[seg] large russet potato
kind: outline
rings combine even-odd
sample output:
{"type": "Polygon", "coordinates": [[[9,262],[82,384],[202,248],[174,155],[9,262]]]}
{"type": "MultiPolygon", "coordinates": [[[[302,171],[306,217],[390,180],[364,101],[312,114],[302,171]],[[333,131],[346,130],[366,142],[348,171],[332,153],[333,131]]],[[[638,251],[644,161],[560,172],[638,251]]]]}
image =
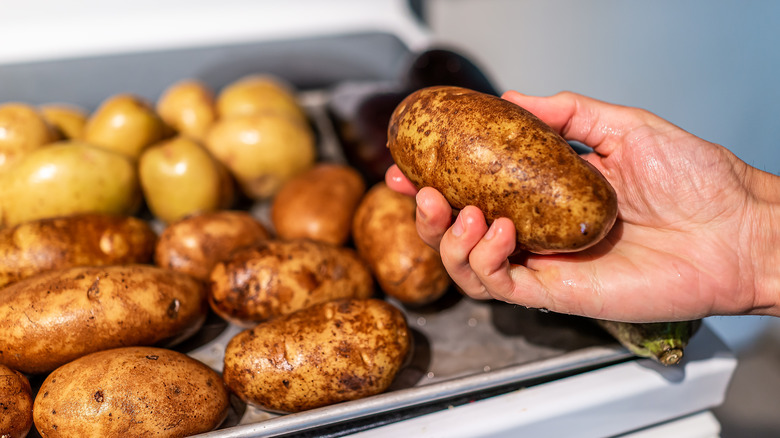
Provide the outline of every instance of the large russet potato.
{"type": "Polygon", "coordinates": [[[77,141],[69,140],[48,145],[31,151],[19,159],[12,168],[0,175],[0,226],[12,226],[23,222],[51,217],[91,212],[96,213],[132,214],[140,207],[141,196],[136,167],[130,159],[120,154],[105,150],[77,141]]]}
{"type": "Polygon", "coordinates": [[[210,287],[208,297],[211,307],[218,315],[239,325],[250,326],[272,317],[286,314],[322,302],[343,298],[369,298],[374,292],[373,279],[368,268],[352,249],[309,240],[268,240],[253,246],[236,251],[227,259],[216,264],[210,276],[210,287]]]}
{"type": "Polygon", "coordinates": [[[418,187],[430,186],[440,191],[454,208],[459,209],[472,204],[482,210],[489,223],[502,216],[512,220],[516,229],[519,248],[538,253],[576,252],[595,244],[609,232],[617,217],[617,200],[615,191],[601,173],[578,155],[560,135],[525,109],[498,97],[458,87],[436,86],[419,90],[406,97],[393,113],[388,129],[388,147],[399,169],[418,187]]]}
{"type": "Polygon", "coordinates": [[[414,198],[400,194],[388,188],[384,181],[374,185],[363,198],[355,213],[353,223],[353,239],[358,253],[369,265],[373,274],[383,291],[388,295],[408,305],[422,305],[430,303],[441,297],[449,288],[451,281],[441,261],[440,255],[420,238],[416,229],[415,218],[416,204],[414,198]]]}
{"type": "Polygon", "coordinates": [[[163,221],[169,223],[192,214],[217,210],[230,207],[234,199],[233,182],[226,168],[219,162],[198,142],[188,137],[180,136],[154,144],[144,150],[139,159],[138,168],[140,183],[147,205],[154,216],[163,221]]]}
{"type": "Polygon", "coordinates": [[[362,176],[354,169],[349,166],[331,163],[320,163],[311,169],[297,176],[285,184],[274,199],[271,209],[271,218],[277,237],[284,239],[297,239],[306,238],[336,245],[344,245],[350,238],[352,219],[356,208],[366,189],[362,176]]]}
{"type": "Polygon", "coordinates": [[[247,211],[222,210],[192,215],[174,222],[167,226],[160,235],[155,251],[154,259],[158,266],[187,274],[203,281],[208,281],[210,273],[217,263],[226,259],[233,252],[241,248],[254,245],[271,237],[265,227],[247,211]]]}
{"type": "Polygon", "coordinates": [[[0,363],[27,374],[46,373],[63,364],[92,352],[123,346],[140,345],[172,345],[192,335],[204,322],[208,309],[203,285],[190,276],[148,265],[121,265],[102,267],[78,267],[45,272],[14,283],[0,290],[0,363]]]}
{"type": "Polygon", "coordinates": [[[22,374],[15,370],[0,364],[0,437],[7,438],[25,438],[33,425],[33,398],[31,386],[28,379],[22,374]]]}
{"type": "Polygon", "coordinates": [[[92,213],[86,213],[54,218],[50,218],[27,222],[11,227],[0,229],[0,287],[23,279],[44,271],[79,266],[115,265],[133,263],[150,263],[157,240],[157,236],[147,222],[134,217],[92,213]]]}
{"type": "Polygon", "coordinates": [[[374,299],[353,299],[326,302],[260,324],[235,336],[227,345],[224,359],[223,378],[230,389],[243,400],[267,410],[278,412],[296,412],[378,394],[386,390],[402,367],[410,349],[410,334],[405,318],[401,311],[385,301],[374,299]]]}
{"type": "Polygon", "coordinates": [[[216,372],[204,364],[182,353],[161,348],[145,347],[125,347],[93,353],[75,360],[56,369],[44,381],[34,401],[33,416],[37,430],[45,437],[182,437],[210,431],[218,427],[228,415],[229,395],[222,379],[216,372]]]}

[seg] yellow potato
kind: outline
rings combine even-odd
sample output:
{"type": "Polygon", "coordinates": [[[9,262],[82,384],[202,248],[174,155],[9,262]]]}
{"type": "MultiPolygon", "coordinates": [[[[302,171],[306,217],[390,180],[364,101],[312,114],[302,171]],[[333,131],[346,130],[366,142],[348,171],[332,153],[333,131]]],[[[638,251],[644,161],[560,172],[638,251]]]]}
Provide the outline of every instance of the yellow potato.
{"type": "Polygon", "coordinates": [[[609,232],[617,217],[617,199],[614,189],[599,171],[579,156],[560,135],[525,109],[501,98],[458,87],[439,86],[419,90],[406,97],[393,113],[388,129],[388,147],[399,169],[418,187],[429,186],[438,189],[456,210],[471,204],[481,209],[489,223],[502,216],[513,220],[519,248],[538,253],[553,253],[579,251],[595,244],[609,232]]]}
{"type": "Polygon", "coordinates": [[[33,425],[33,399],[31,386],[27,378],[19,372],[0,364],[0,437],[7,438],[25,438],[33,425]]]}
{"type": "Polygon", "coordinates": [[[373,186],[363,198],[354,216],[353,227],[353,239],[358,252],[369,265],[382,290],[387,294],[408,305],[421,305],[430,303],[441,297],[449,288],[451,281],[441,261],[440,255],[423,241],[417,233],[415,221],[416,204],[414,198],[394,192],[382,182],[373,186]]]}
{"type": "Polygon", "coordinates": [[[292,86],[281,78],[268,74],[256,74],[243,77],[226,86],[219,94],[216,104],[219,117],[224,118],[268,112],[273,112],[290,117],[302,123],[307,123],[308,119],[305,112],[299,102],[292,86]]]}
{"type": "Polygon", "coordinates": [[[213,91],[203,82],[195,79],[184,79],[173,84],[164,91],[158,100],[156,107],[157,112],[164,122],[180,134],[200,141],[204,139],[207,132],[211,125],[217,119],[214,95],[213,91]]]}
{"type": "Polygon", "coordinates": [[[125,156],[76,141],[63,141],[37,149],[25,155],[7,172],[0,174],[0,226],[11,226],[27,221],[86,212],[121,214],[131,214],[139,208],[141,197],[136,168],[132,161],[125,156]]]}
{"type": "Polygon", "coordinates": [[[219,426],[227,416],[229,405],[228,392],[219,374],[204,364],[184,354],[166,349],[147,347],[125,347],[90,354],[60,367],[51,373],[43,383],[35,399],[33,415],[36,427],[44,437],[182,437],[207,432],[219,426]]]}
{"type": "Polygon", "coordinates": [[[56,133],[46,121],[42,114],[33,107],[23,103],[8,102],[0,105],[0,173],[4,172],[11,168],[11,164],[26,154],[44,145],[58,140],[56,133]]]}
{"type": "Polygon", "coordinates": [[[48,122],[52,126],[58,131],[63,139],[81,139],[88,117],[88,113],[82,108],[68,104],[47,104],[40,106],[40,110],[43,116],[48,122]]]}
{"type": "Polygon", "coordinates": [[[205,145],[212,154],[229,169],[246,195],[255,200],[267,199],[275,195],[284,183],[313,166],[316,158],[316,148],[314,135],[309,126],[286,116],[273,113],[259,113],[222,119],[215,123],[207,135],[205,145]]]}
{"type": "Polygon", "coordinates": [[[277,194],[274,199],[271,210],[271,219],[277,236],[283,239],[293,239],[306,238],[336,245],[342,245],[346,243],[350,235],[353,214],[365,190],[365,184],[360,174],[354,169],[344,165],[321,163],[287,182],[277,194]]]}
{"type": "Polygon", "coordinates": [[[102,214],[79,214],[28,222],[0,230],[0,287],[45,271],[76,266],[125,264],[132,263],[150,263],[157,237],[147,222],[137,218],[102,214]]]}
{"type": "Polygon", "coordinates": [[[156,144],[143,151],[139,161],[138,168],[140,183],[147,205],[154,216],[165,222],[172,222],[192,214],[227,208],[233,203],[233,182],[224,166],[211,156],[209,152],[193,139],[180,136],[156,144]]]}
{"type": "Polygon", "coordinates": [[[315,241],[303,240],[281,241],[269,240],[235,252],[226,260],[216,264],[210,276],[209,302],[213,310],[222,317],[240,325],[249,326],[272,317],[285,314],[322,302],[342,298],[369,298],[373,293],[373,280],[367,267],[352,249],[339,247],[315,241]]]}
{"type": "Polygon", "coordinates": [[[45,272],[6,286],[0,293],[0,363],[26,373],[45,373],[86,354],[115,347],[137,345],[172,345],[192,335],[203,324],[207,311],[204,288],[201,283],[187,275],[147,265],[121,265],[102,267],[78,267],[45,272]]]}
{"type": "Polygon", "coordinates": [[[161,234],[155,249],[155,261],[158,266],[185,273],[203,281],[208,281],[211,272],[216,263],[225,260],[234,250],[254,245],[271,237],[263,225],[246,211],[216,211],[190,216],[170,224],[161,234]]]}
{"type": "Polygon", "coordinates": [[[278,412],[297,412],[374,395],[384,391],[389,387],[410,351],[410,336],[404,315],[394,306],[377,299],[360,300],[340,300],[322,303],[264,323],[238,334],[229,342],[225,351],[223,377],[228,387],[243,400],[267,410],[278,412]]]}
{"type": "Polygon", "coordinates": [[[89,118],[84,129],[83,138],[87,143],[112,151],[123,154],[135,160],[139,157],[144,149],[150,145],[162,139],[164,132],[163,124],[149,102],[140,97],[130,94],[118,94],[107,98],[89,118]]]}

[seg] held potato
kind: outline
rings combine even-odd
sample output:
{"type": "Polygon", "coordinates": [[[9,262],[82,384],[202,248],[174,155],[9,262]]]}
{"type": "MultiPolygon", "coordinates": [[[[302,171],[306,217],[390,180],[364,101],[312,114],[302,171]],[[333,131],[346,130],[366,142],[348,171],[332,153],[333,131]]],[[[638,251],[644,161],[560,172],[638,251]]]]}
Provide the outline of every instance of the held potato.
{"type": "Polygon", "coordinates": [[[234,251],[240,248],[254,245],[269,238],[270,235],[263,225],[247,212],[224,210],[193,215],[175,222],[166,227],[161,234],[155,249],[155,261],[158,266],[188,274],[202,281],[207,281],[214,265],[225,259],[234,251]]]}
{"type": "Polygon", "coordinates": [[[382,290],[388,295],[408,305],[422,305],[430,303],[441,297],[449,288],[451,281],[441,261],[440,255],[423,241],[417,233],[415,222],[416,205],[413,198],[397,193],[381,182],[373,186],[364,197],[356,211],[353,224],[353,239],[359,254],[369,265],[382,290]]]}
{"type": "Polygon", "coordinates": [[[126,347],[93,353],[75,360],[56,369],[44,381],[35,399],[33,413],[36,428],[44,437],[184,437],[213,430],[223,422],[228,412],[228,392],[220,375],[204,364],[182,353],[159,348],[145,347],[126,347]]]}
{"type": "Polygon", "coordinates": [[[461,209],[468,205],[480,207],[489,223],[502,216],[512,220],[516,229],[519,248],[538,253],[572,252],[581,250],[595,244],[609,232],[617,217],[617,198],[613,188],[600,172],[582,158],[551,128],[523,108],[497,97],[462,88],[439,86],[418,90],[407,97],[394,111],[388,129],[388,147],[398,167],[417,187],[430,186],[440,191],[454,208],[461,209]]]}
{"type": "Polygon", "coordinates": [[[19,372],[0,364],[0,437],[7,438],[23,438],[27,435],[33,424],[33,399],[31,387],[27,378],[19,372]]]}
{"type": "Polygon", "coordinates": [[[286,183],[274,199],[271,210],[271,220],[278,237],[285,239],[306,238],[341,246],[346,243],[350,235],[352,219],[355,210],[365,190],[365,184],[361,176],[355,169],[344,165],[321,163],[286,183]]]}
{"type": "Polygon", "coordinates": [[[89,213],[32,221],[0,230],[0,287],[44,271],[77,266],[96,265],[113,265],[133,263],[147,263],[151,261],[157,237],[147,222],[133,217],[89,213]]]}
{"type": "Polygon", "coordinates": [[[379,394],[387,389],[402,366],[410,348],[410,336],[404,315],[389,303],[375,299],[351,299],[326,302],[260,324],[235,336],[228,344],[225,352],[223,376],[226,384],[239,397],[266,410],[281,412],[296,412],[379,394]]]}
{"type": "Polygon", "coordinates": [[[187,275],[147,265],[122,265],[103,267],[79,267],[45,272],[10,285],[0,290],[0,363],[26,373],[42,373],[50,371],[63,364],[92,352],[123,346],[160,344],[171,345],[191,335],[203,324],[207,311],[204,288],[201,283],[187,275]]]}
{"type": "Polygon", "coordinates": [[[227,260],[217,263],[210,276],[209,304],[217,314],[240,325],[250,326],[274,316],[283,315],[322,302],[342,298],[369,298],[373,293],[373,280],[368,269],[352,249],[306,240],[278,241],[271,240],[237,251],[227,260]]]}

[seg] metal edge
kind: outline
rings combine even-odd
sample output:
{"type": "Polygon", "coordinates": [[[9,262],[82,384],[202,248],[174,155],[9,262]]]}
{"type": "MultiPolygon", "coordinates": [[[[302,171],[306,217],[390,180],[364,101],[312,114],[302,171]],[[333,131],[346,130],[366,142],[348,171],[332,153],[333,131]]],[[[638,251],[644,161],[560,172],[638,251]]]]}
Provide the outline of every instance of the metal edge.
{"type": "Polygon", "coordinates": [[[479,391],[553,375],[607,365],[633,357],[631,353],[621,347],[598,346],[584,349],[545,360],[512,366],[482,374],[478,374],[423,386],[404,389],[381,394],[363,399],[345,402],[298,413],[285,415],[257,423],[241,425],[197,435],[202,438],[245,438],[261,436],[270,437],[303,431],[419,405],[443,400],[479,391]]]}

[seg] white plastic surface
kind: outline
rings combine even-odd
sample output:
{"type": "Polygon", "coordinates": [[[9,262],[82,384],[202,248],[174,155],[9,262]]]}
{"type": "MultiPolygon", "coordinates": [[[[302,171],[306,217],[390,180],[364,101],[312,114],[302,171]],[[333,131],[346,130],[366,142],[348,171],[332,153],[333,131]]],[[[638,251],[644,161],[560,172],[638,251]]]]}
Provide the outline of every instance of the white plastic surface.
{"type": "Polygon", "coordinates": [[[382,31],[397,35],[412,50],[424,48],[428,43],[428,34],[413,18],[405,0],[334,0],[330,1],[302,0],[283,2],[264,0],[224,0],[217,2],[202,0],[135,0],[131,2],[117,2],[97,0],[79,0],[63,2],[56,0],[26,0],[19,2],[3,2],[0,20],[0,64],[182,48],[215,46],[256,41],[264,41],[366,31],[382,31]]]}
{"type": "Polygon", "coordinates": [[[542,436],[579,438],[612,436],[663,423],[690,414],[707,410],[723,402],[728,383],[737,363],[736,359],[724,344],[704,325],[686,351],[686,358],[677,366],[665,367],[649,360],[636,360],[608,367],[411,419],[353,435],[355,437],[442,437],[452,438],[542,436]]]}
{"type": "Polygon", "coordinates": [[[721,429],[720,424],[712,412],[705,411],[688,416],[658,425],[620,436],[619,438],[667,438],[674,437],[697,438],[716,438],[720,436],[721,429]]]}

